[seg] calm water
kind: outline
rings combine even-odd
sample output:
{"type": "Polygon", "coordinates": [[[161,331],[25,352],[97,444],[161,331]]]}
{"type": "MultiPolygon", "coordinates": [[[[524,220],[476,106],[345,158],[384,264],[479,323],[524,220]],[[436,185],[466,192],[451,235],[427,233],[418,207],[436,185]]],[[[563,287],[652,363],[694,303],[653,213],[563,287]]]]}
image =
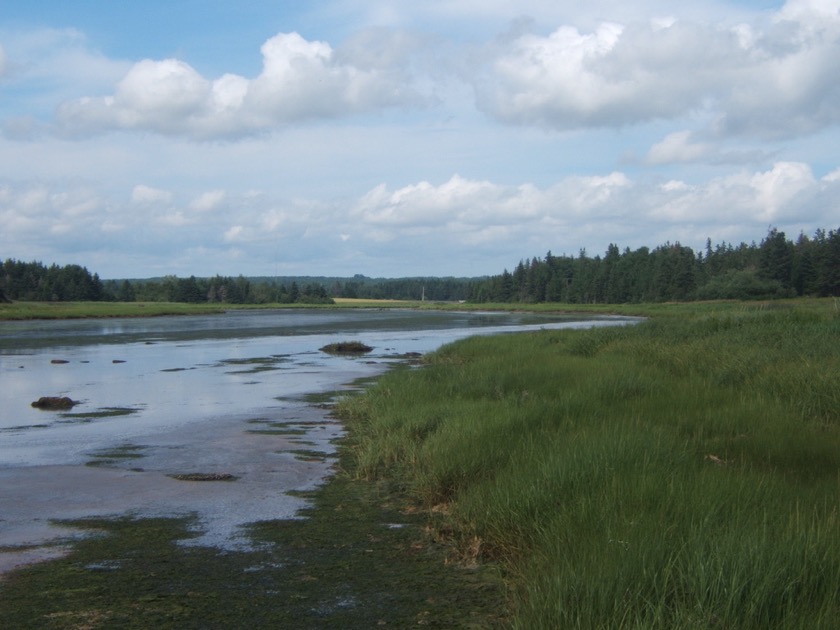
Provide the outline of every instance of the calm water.
{"type": "MultiPolygon", "coordinates": [[[[188,542],[234,548],[247,546],[239,527],[248,522],[293,517],[303,504],[286,492],[311,488],[327,475],[341,427],[326,412],[303,401],[305,394],[341,390],[357,378],[379,374],[405,352],[430,352],[444,344],[467,336],[545,327],[583,327],[622,324],[632,320],[616,318],[576,318],[529,314],[466,313],[377,310],[285,310],[277,311],[233,311],[223,315],[101,320],[0,322],[0,546],[38,545],[73,534],[50,519],[119,515],[195,515],[198,536],[188,542]],[[363,358],[333,357],[318,350],[327,343],[353,339],[375,348],[363,358]],[[41,396],[67,396],[80,403],[69,412],[39,411],[30,405],[41,396]],[[236,475],[234,482],[189,482],[170,477],[188,472],[236,475]],[[324,461],[301,457],[300,450],[324,452],[324,461]]],[[[0,571],[57,552],[54,548],[0,553],[0,571]]]]}

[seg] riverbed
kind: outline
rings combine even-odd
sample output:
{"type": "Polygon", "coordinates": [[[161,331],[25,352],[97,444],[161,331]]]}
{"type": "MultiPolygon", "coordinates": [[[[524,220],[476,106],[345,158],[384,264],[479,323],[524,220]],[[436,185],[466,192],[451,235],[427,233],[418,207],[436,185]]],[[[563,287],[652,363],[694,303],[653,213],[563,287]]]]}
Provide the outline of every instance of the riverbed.
{"type": "Polygon", "coordinates": [[[316,398],[354,388],[359,379],[374,377],[394,364],[468,336],[543,328],[584,327],[626,324],[631,318],[510,313],[397,310],[234,310],[221,315],[59,321],[0,322],[0,572],[63,552],[63,545],[84,533],[55,524],[54,520],[115,516],[192,516],[196,535],[182,544],[207,545],[232,550],[250,548],[243,526],[257,521],[294,518],[305,503],[297,494],[315,487],[329,475],[342,427],[316,398]],[[330,342],[358,340],[374,349],[363,356],[333,356],[319,350],[330,342]],[[77,403],[71,410],[43,411],[30,405],[42,396],[67,396],[77,403]]]}

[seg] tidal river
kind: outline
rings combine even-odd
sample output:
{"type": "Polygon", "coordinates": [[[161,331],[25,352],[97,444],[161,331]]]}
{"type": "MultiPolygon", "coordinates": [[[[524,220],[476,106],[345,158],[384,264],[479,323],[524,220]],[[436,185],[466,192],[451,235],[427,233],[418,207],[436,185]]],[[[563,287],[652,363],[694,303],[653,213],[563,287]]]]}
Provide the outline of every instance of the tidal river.
{"type": "Polygon", "coordinates": [[[400,310],[311,310],[231,311],[223,315],[57,321],[0,322],[0,574],[18,565],[62,553],[60,543],[81,534],[54,521],[87,517],[193,515],[197,536],[184,543],[245,550],[249,543],[240,526],[253,522],[294,517],[304,501],[288,492],[310,489],[327,477],[342,428],[322,407],[311,404],[312,396],[347,389],[359,378],[378,375],[409,353],[427,353],[450,341],[478,334],[493,334],[538,328],[583,327],[623,324],[630,319],[600,317],[400,310]],[[329,343],[355,339],[375,348],[363,357],[332,356],[318,350],[329,343]],[[30,405],[43,396],[66,396],[79,403],[67,411],[43,411],[30,405]]]}

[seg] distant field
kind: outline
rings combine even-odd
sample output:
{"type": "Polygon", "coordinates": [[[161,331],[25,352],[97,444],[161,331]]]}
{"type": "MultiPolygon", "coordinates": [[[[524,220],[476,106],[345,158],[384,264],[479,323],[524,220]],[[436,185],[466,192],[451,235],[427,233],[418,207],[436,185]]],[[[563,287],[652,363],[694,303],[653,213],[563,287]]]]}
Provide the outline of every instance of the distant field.
{"type": "Polygon", "coordinates": [[[481,304],[453,302],[335,298],[335,304],[200,304],[161,302],[33,302],[17,301],[9,303],[0,303],[0,320],[50,319],[102,317],[138,317],[219,313],[234,309],[309,308],[412,308],[446,310],[480,310],[554,312],[569,312],[670,317],[707,312],[737,312],[746,309],[765,309],[788,308],[794,305],[800,308],[840,309],[840,302],[833,298],[817,299],[804,298],[759,302],[720,301],[676,303],[636,304],[485,303],[481,304]]]}
{"type": "Polygon", "coordinates": [[[226,309],[217,304],[195,304],[152,302],[21,302],[0,303],[0,320],[53,319],[64,319],[98,317],[147,317],[152,316],[221,313],[226,309]]]}
{"type": "Polygon", "coordinates": [[[396,300],[376,300],[366,299],[344,298],[333,298],[336,306],[353,307],[414,307],[424,303],[418,301],[396,300]]]}
{"type": "Polygon", "coordinates": [[[0,303],[0,320],[51,319],[91,318],[100,317],[147,317],[151,316],[220,313],[230,310],[249,309],[268,309],[277,308],[290,309],[313,308],[321,309],[338,308],[393,308],[432,307],[432,303],[392,300],[371,300],[338,298],[335,305],[325,304],[200,304],[164,302],[33,302],[17,301],[9,303],[0,303]]]}

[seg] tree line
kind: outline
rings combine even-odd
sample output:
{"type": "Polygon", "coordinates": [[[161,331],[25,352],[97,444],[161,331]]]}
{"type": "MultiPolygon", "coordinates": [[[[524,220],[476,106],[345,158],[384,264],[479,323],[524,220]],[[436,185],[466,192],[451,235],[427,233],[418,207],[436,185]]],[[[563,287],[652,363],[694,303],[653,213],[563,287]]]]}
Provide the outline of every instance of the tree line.
{"type": "Polygon", "coordinates": [[[724,242],[713,247],[711,240],[707,239],[705,250],[698,253],[685,245],[667,243],[652,249],[642,247],[633,251],[610,244],[604,256],[589,257],[583,249],[577,257],[552,255],[520,261],[511,273],[507,270],[478,284],[471,295],[471,302],[492,302],[630,303],[724,299],[768,299],[801,296],[840,296],[840,230],[817,230],[812,238],[801,233],[794,243],[784,233],[772,227],[760,244],[743,242],[737,246],[724,242]]]}
{"type": "Polygon", "coordinates": [[[392,279],[372,278],[359,274],[351,278],[329,277],[224,277],[219,275],[209,278],[167,276],[148,279],[102,280],[79,265],[58,266],[54,264],[48,267],[39,262],[23,262],[7,258],[0,271],[0,298],[29,301],[125,301],[247,304],[292,303],[319,304],[332,302],[336,298],[448,301],[464,301],[469,298],[478,279],[421,277],[392,279]]]}
{"type": "Polygon", "coordinates": [[[63,266],[53,264],[48,267],[39,262],[24,262],[8,259],[0,266],[0,300],[51,301],[99,301],[108,299],[108,294],[97,274],[92,274],[84,267],[74,264],[63,266]]]}
{"type": "Polygon", "coordinates": [[[180,278],[174,275],[144,280],[103,280],[80,265],[50,266],[7,259],[0,270],[0,299],[43,301],[155,301],[240,304],[296,303],[312,304],[329,303],[336,297],[350,298],[490,302],[628,303],[724,299],[768,299],[799,296],[840,296],[840,230],[817,230],[812,237],[802,234],[793,242],[784,233],[772,227],[760,244],[713,244],[708,238],[704,251],[697,252],[678,243],[621,251],[617,244],[609,244],[605,254],[591,257],[582,249],[577,256],[556,256],[549,252],[543,258],[522,259],[512,271],[484,278],[371,278],[358,274],[350,278],[320,277],[244,277],[180,278]]]}
{"type": "Polygon", "coordinates": [[[106,284],[118,301],[156,301],[198,303],[251,304],[292,303],[317,304],[332,303],[324,287],[318,283],[299,284],[293,280],[290,284],[279,283],[275,281],[264,281],[254,282],[240,275],[236,278],[217,275],[211,278],[197,278],[193,276],[184,279],[170,274],[161,279],[112,281],[106,284]]]}
{"type": "Polygon", "coordinates": [[[414,277],[390,279],[382,278],[371,278],[358,274],[351,279],[339,280],[330,284],[330,292],[334,297],[368,299],[416,300],[441,301],[465,301],[469,299],[479,279],[471,278],[439,277],[414,277]]]}
{"type": "Polygon", "coordinates": [[[200,303],[254,304],[265,303],[298,303],[315,304],[333,302],[324,287],[317,283],[298,285],[297,281],[288,285],[275,282],[253,282],[241,276],[235,278],[218,276],[206,278],[167,276],[161,279],[139,280],[101,280],[97,274],[75,264],[60,266],[53,264],[48,267],[40,262],[24,262],[8,258],[0,269],[0,300],[47,301],[158,301],[200,303]]]}

